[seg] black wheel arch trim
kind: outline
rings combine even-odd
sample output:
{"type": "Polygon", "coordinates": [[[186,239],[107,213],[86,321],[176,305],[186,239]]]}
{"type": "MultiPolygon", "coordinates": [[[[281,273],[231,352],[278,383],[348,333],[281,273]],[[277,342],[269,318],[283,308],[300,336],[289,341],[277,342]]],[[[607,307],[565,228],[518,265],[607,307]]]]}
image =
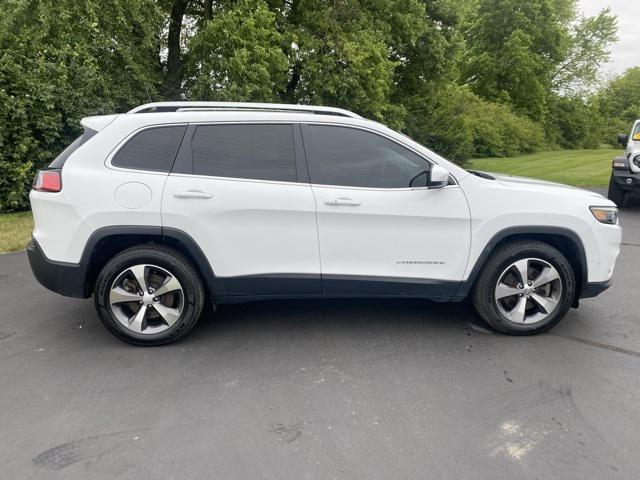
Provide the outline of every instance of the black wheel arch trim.
{"type": "Polygon", "coordinates": [[[194,239],[188,234],[181,230],[169,227],[162,227],[162,235],[164,243],[172,247],[172,241],[176,241],[187,249],[188,253],[195,262],[195,266],[198,270],[206,286],[210,296],[214,297],[226,294],[223,282],[216,276],[212,267],[209,261],[202,250],[194,239]]]}
{"type": "Polygon", "coordinates": [[[179,229],[156,226],[123,225],[103,227],[93,232],[86,242],[79,263],[58,262],[48,259],[34,238],[27,248],[28,257],[33,272],[39,282],[48,289],[66,296],[81,298],[87,298],[91,296],[93,287],[93,281],[97,273],[93,267],[93,258],[98,252],[97,247],[100,241],[110,237],[138,237],[142,239],[141,244],[154,240],[171,247],[184,247],[187,251],[182,253],[187,255],[194,263],[208,289],[211,296],[225,295],[223,284],[215,275],[209,262],[199,246],[191,236],[179,229]]]}
{"type": "Polygon", "coordinates": [[[563,237],[571,242],[575,247],[577,251],[577,258],[580,268],[581,282],[577,285],[576,294],[576,298],[578,298],[587,285],[588,271],[585,249],[581,239],[573,230],[567,228],[542,225],[544,226],[521,226],[505,228],[494,235],[485,246],[475,263],[473,268],[467,279],[463,281],[454,297],[463,298],[468,296],[477,278],[490,256],[498,245],[507,238],[515,236],[532,235],[551,235],[563,237]]]}

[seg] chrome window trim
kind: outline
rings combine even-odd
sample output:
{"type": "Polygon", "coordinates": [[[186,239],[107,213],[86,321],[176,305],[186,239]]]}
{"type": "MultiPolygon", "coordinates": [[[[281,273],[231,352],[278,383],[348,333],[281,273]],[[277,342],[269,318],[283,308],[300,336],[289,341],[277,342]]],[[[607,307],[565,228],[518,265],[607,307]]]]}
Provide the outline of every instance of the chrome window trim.
{"type": "MultiPolygon", "coordinates": [[[[132,131],[117,144],[108,155],[105,161],[105,167],[118,171],[140,173],[169,176],[195,177],[205,179],[240,181],[247,181],[255,183],[279,184],[288,185],[307,185],[324,188],[351,189],[378,191],[400,191],[431,190],[431,187],[400,187],[396,188],[362,187],[343,185],[334,185],[254,179],[235,177],[222,177],[182,173],[162,172],[114,166],[112,160],[118,152],[133,136],[147,129],[177,126],[190,126],[243,124],[254,125],[282,124],[289,125],[319,125],[348,128],[360,130],[382,137],[410,151],[424,160],[432,166],[439,164],[410,146],[384,133],[364,126],[347,124],[339,121],[324,121],[304,122],[278,119],[276,120],[265,120],[209,121],[165,123],[146,125],[132,131]]],[[[449,173],[450,178],[454,180],[454,185],[448,185],[443,188],[459,187],[459,182],[453,174],[449,173]]]]}

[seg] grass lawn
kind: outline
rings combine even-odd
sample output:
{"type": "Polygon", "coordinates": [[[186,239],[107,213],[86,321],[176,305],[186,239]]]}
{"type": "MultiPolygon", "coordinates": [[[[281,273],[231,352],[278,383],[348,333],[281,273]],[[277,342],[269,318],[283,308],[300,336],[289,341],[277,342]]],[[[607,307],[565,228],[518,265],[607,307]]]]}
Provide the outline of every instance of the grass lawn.
{"type": "Polygon", "coordinates": [[[612,149],[600,149],[596,150],[570,150],[543,152],[509,158],[492,158],[472,160],[466,167],[471,169],[536,178],[577,186],[603,187],[608,185],[611,169],[611,163],[614,157],[622,154],[622,150],[612,149]]]}
{"type": "Polygon", "coordinates": [[[0,253],[16,251],[24,249],[30,239],[33,226],[33,220],[31,211],[5,214],[0,214],[0,253]]]}

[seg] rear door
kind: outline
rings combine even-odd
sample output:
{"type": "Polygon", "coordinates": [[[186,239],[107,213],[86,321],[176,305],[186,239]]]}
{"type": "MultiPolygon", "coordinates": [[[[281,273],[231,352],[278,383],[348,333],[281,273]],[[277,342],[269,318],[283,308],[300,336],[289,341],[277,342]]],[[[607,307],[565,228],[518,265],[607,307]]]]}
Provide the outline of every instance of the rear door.
{"type": "Polygon", "coordinates": [[[302,127],[311,183],[317,201],[323,292],[331,294],[414,295],[435,298],[452,296],[463,277],[470,246],[470,213],[465,196],[453,180],[449,186],[438,189],[424,188],[426,175],[432,164],[414,151],[385,136],[369,130],[353,127],[316,124],[302,127]]]}
{"type": "Polygon", "coordinates": [[[190,235],[204,252],[224,290],[217,295],[320,294],[320,268],[315,203],[304,161],[299,125],[287,123],[253,123],[190,125],[172,171],[167,180],[163,193],[162,214],[163,227],[180,229],[190,235]]]}

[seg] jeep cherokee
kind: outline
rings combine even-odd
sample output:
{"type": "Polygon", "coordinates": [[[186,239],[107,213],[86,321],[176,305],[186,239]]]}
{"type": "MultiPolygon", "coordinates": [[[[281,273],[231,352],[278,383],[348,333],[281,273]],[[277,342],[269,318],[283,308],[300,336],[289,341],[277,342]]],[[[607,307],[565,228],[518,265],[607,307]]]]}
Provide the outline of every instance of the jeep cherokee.
{"type": "Polygon", "coordinates": [[[116,337],[138,345],[166,344],[183,336],[196,324],[207,298],[218,304],[277,298],[350,297],[417,297],[440,301],[460,301],[470,296],[480,316],[499,332],[521,335],[543,332],[556,325],[581,298],[595,296],[610,285],[622,235],[615,204],[596,193],[542,181],[465,170],[405,136],[346,110],[315,106],[206,102],[171,102],[142,105],[125,114],[83,118],[84,133],[36,176],[30,196],[35,225],[27,257],[40,284],[63,295],[84,298],[93,297],[100,320],[116,337]]]}

